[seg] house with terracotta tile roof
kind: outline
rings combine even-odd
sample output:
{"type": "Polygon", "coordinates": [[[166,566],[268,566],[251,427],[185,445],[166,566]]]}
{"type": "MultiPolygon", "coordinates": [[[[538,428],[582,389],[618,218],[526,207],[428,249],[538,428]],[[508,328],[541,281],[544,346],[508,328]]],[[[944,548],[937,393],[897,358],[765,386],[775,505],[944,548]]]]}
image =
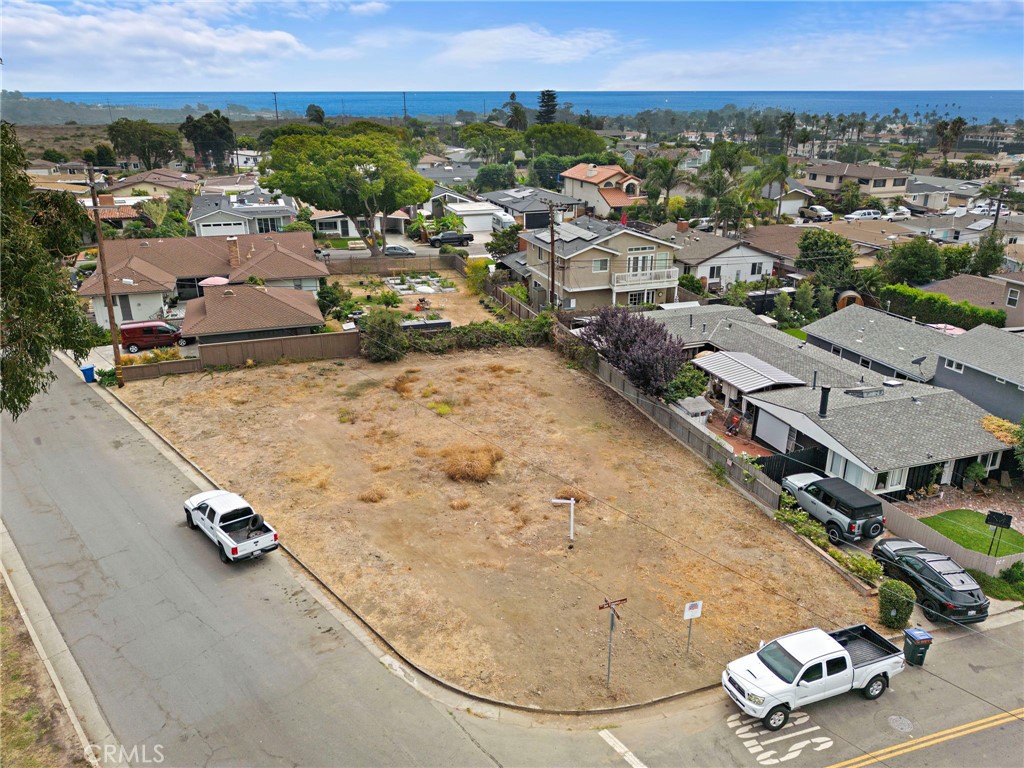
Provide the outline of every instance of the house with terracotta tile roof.
{"type": "Polygon", "coordinates": [[[562,194],[583,200],[597,217],[619,216],[624,207],[646,200],[646,196],[641,192],[642,180],[626,172],[618,165],[600,165],[581,163],[561,173],[562,194]]]}
{"type": "Polygon", "coordinates": [[[181,331],[183,337],[195,340],[199,343],[216,343],[308,334],[325,323],[315,296],[307,292],[285,288],[242,284],[211,287],[203,296],[189,300],[186,305],[181,331]]]}
{"type": "MultiPolygon", "coordinates": [[[[205,288],[200,283],[210,277],[224,278],[230,286],[243,284],[251,277],[258,277],[268,286],[301,291],[314,296],[319,288],[319,278],[328,276],[328,269],[315,259],[312,235],[309,231],[219,238],[173,238],[150,240],[132,239],[107,241],[105,248],[116,322],[166,317],[172,296],[182,301],[203,296],[205,288]]],[[[96,322],[104,328],[108,327],[101,268],[97,269],[81,286],[79,294],[91,300],[96,322]]]]}
{"type": "MultiPolygon", "coordinates": [[[[124,198],[116,198],[111,194],[101,194],[97,196],[99,214],[101,221],[121,230],[126,222],[141,219],[141,214],[131,205],[123,202],[124,198]]],[[[92,221],[92,202],[91,197],[80,201],[88,212],[92,221]]]]}
{"type": "MultiPolygon", "coordinates": [[[[673,244],[610,221],[581,217],[570,222],[556,223],[554,229],[554,302],[563,309],[589,309],[603,306],[657,304],[675,301],[679,270],[673,263],[673,244]]],[[[552,247],[549,229],[520,232],[520,241],[526,247],[525,268],[528,272],[531,302],[538,307],[549,304],[551,299],[552,247]]]]}

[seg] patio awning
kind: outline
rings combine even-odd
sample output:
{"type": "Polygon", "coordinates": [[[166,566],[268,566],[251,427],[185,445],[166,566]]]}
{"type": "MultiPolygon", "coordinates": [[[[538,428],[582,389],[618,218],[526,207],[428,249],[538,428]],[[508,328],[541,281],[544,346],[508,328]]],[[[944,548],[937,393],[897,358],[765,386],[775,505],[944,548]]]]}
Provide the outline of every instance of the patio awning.
{"type": "Polygon", "coordinates": [[[717,352],[710,355],[693,359],[693,364],[715,377],[735,387],[744,394],[766,389],[780,384],[802,386],[805,382],[747,353],[731,352],[717,352]]]}

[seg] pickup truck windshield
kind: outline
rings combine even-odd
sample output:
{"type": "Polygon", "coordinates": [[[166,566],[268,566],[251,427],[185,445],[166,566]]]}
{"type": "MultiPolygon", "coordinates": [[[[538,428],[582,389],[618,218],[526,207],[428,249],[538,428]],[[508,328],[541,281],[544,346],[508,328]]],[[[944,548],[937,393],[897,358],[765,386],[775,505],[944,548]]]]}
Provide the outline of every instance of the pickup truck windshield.
{"type": "Polygon", "coordinates": [[[795,659],[776,642],[772,642],[760,650],[756,656],[778,677],[787,683],[792,683],[801,669],[801,664],[795,659]]]}

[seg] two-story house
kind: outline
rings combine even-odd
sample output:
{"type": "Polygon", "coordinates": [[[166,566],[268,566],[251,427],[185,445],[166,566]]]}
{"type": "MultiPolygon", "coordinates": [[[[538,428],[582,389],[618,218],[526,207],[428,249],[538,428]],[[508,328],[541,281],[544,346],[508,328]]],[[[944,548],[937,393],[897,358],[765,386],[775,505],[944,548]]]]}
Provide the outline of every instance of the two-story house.
{"type": "Polygon", "coordinates": [[[162,168],[157,168],[123,178],[110,183],[107,191],[113,194],[127,194],[134,190],[144,190],[146,195],[157,197],[168,197],[173,190],[180,190],[193,194],[198,192],[201,179],[199,175],[183,173],[179,171],[162,168]]]}
{"type": "Polygon", "coordinates": [[[298,209],[296,202],[291,197],[261,189],[257,186],[245,194],[229,195],[201,195],[194,198],[188,216],[188,223],[192,226],[198,237],[257,234],[282,231],[286,225],[296,220],[298,209]]]}
{"type": "Polygon", "coordinates": [[[896,197],[905,197],[907,193],[908,175],[906,171],[865,164],[827,163],[816,163],[808,166],[805,170],[806,176],[803,180],[804,185],[811,190],[838,193],[845,181],[855,181],[862,195],[876,197],[884,200],[896,197]]]}
{"type": "Polygon", "coordinates": [[[1024,328],[1024,282],[1021,275],[1000,275],[987,277],[967,274],[961,274],[953,277],[919,286],[922,291],[943,295],[953,302],[966,302],[979,308],[1001,310],[1006,313],[1005,328],[1024,328]]]}
{"type": "Polygon", "coordinates": [[[515,187],[517,188],[481,193],[479,197],[498,206],[511,215],[526,230],[542,228],[549,226],[551,205],[554,205],[556,222],[561,214],[561,220],[568,221],[585,214],[586,203],[582,200],[546,190],[529,187],[515,187]]]}
{"type": "Polygon", "coordinates": [[[987,325],[980,325],[959,336],[947,337],[934,349],[939,357],[933,384],[954,390],[991,413],[1018,424],[1024,414],[1024,336],[997,329],[987,325]]]}
{"type": "Polygon", "coordinates": [[[626,172],[618,165],[600,165],[581,163],[568,169],[561,174],[562,194],[583,200],[596,216],[603,217],[620,214],[623,208],[646,199],[642,191],[642,180],[626,172]]]}
{"type": "Polygon", "coordinates": [[[521,233],[520,240],[526,245],[526,267],[529,271],[531,301],[536,306],[550,304],[553,292],[555,304],[564,309],[586,309],[620,304],[634,306],[675,301],[679,270],[673,264],[673,248],[672,244],[613,222],[582,217],[572,222],[555,224],[554,263],[549,230],[544,229],[521,233]]]}

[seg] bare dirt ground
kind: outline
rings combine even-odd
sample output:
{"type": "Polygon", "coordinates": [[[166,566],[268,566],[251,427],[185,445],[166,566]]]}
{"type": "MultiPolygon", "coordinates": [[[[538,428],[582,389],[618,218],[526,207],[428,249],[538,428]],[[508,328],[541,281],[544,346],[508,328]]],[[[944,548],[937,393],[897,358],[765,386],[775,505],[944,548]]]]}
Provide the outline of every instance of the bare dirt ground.
{"type": "Polygon", "coordinates": [[[0,728],[3,734],[0,761],[7,768],[68,768],[72,766],[87,766],[81,745],[65,710],[36,650],[26,627],[4,582],[0,579],[0,612],[2,616],[2,664],[0,668],[0,686],[2,690],[2,711],[0,715],[0,728]]]}
{"type": "MultiPolygon", "coordinates": [[[[598,382],[545,349],[513,349],[438,357],[416,355],[394,364],[316,362],[133,383],[118,394],[226,488],[242,493],[282,532],[282,540],[408,658],[440,678],[475,692],[519,704],[572,709],[632,703],[715,683],[725,662],[775,635],[810,626],[835,627],[874,619],[874,601],[861,598],[835,573],[733,490],[718,485],[702,463],[598,382]],[[612,687],[604,687],[609,617],[601,601],[627,597],[615,635],[612,687]],[[576,546],[568,548],[568,509],[549,500],[573,494],[589,499],[576,508],[576,546]],[[687,656],[683,604],[703,599],[704,615],[694,623],[692,649],[687,656]],[[496,458],[492,473],[482,482],[449,480],[445,463],[482,475],[496,458]]],[[[167,499],[167,524],[177,520],[181,500],[167,499]]]]}

